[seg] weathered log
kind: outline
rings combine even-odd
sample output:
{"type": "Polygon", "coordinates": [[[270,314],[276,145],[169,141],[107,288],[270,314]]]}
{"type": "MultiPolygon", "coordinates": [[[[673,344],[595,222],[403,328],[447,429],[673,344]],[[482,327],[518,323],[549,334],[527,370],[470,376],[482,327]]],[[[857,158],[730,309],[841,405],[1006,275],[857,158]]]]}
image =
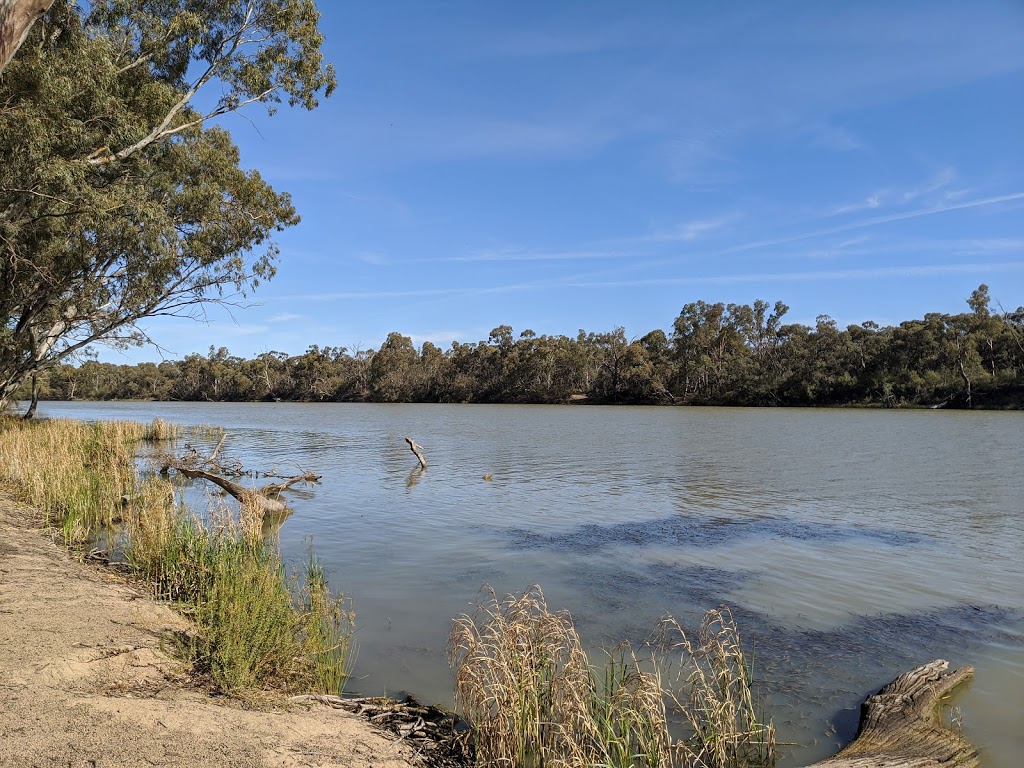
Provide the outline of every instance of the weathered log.
{"type": "Polygon", "coordinates": [[[977,750],[963,736],[944,726],[939,720],[939,701],[973,676],[973,668],[965,667],[947,672],[949,664],[944,660],[935,660],[901,675],[863,703],[858,736],[835,756],[814,764],[811,768],[948,768],[976,768],[980,762],[977,750]]]}
{"type": "Polygon", "coordinates": [[[286,505],[278,499],[263,495],[262,489],[253,489],[245,488],[225,478],[198,468],[192,469],[182,466],[175,466],[169,465],[186,477],[192,479],[199,478],[207,480],[219,486],[242,503],[260,511],[264,514],[280,514],[286,512],[286,505]]]}
{"type": "Polygon", "coordinates": [[[427,463],[421,451],[421,447],[412,438],[406,437],[405,440],[409,445],[411,450],[417,458],[423,470],[427,470],[427,463]]]}

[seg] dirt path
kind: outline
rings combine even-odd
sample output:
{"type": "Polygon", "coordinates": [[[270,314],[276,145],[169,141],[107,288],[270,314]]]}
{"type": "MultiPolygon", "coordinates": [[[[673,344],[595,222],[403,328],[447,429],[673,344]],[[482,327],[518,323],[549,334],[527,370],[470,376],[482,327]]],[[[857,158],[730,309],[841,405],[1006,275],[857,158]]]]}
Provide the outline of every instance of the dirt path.
{"type": "Polygon", "coordinates": [[[416,764],[413,750],[374,730],[362,717],[321,706],[278,712],[249,711],[225,704],[188,687],[181,665],[160,650],[163,637],[186,628],[183,618],[112,575],[74,561],[39,528],[28,511],[0,495],[0,766],[90,768],[152,766],[336,766],[406,768],[416,764]]]}

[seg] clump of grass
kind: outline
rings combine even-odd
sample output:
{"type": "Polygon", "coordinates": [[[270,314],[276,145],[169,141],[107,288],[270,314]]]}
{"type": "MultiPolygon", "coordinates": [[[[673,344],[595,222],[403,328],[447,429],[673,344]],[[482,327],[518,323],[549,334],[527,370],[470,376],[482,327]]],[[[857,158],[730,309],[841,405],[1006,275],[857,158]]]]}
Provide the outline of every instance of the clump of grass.
{"type": "Polygon", "coordinates": [[[142,506],[131,519],[127,555],[135,570],[146,579],[156,596],[179,604],[193,617],[200,631],[186,649],[198,669],[207,673],[221,690],[238,695],[254,689],[279,688],[340,695],[349,676],[354,617],[349,601],[331,593],[324,570],[312,559],[303,578],[288,575],[274,546],[259,535],[259,521],[243,513],[237,520],[227,508],[215,509],[205,521],[172,504],[142,506]]]}
{"type": "Polygon", "coordinates": [[[672,688],[669,694],[678,711],[683,714],[689,733],[677,742],[675,747],[685,765],[700,768],[741,768],[774,764],[776,757],[774,724],[763,713],[753,694],[753,666],[746,661],[739,632],[730,610],[724,606],[708,611],[704,616],[695,642],[691,641],[679,623],[672,617],[663,618],[659,631],[660,644],[679,655],[676,680],[683,683],[681,693],[672,688]]]}
{"type": "Polygon", "coordinates": [[[144,428],[143,440],[154,442],[175,440],[180,436],[181,428],[177,424],[165,421],[162,417],[155,417],[151,423],[144,428]]]}
{"type": "Polygon", "coordinates": [[[217,439],[221,437],[224,431],[223,427],[206,424],[192,425],[187,428],[187,432],[191,437],[199,439],[217,439]]]}
{"type": "Polygon", "coordinates": [[[708,613],[697,644],[691,644],[680,626],[670,619],[663,623],[661,637],[670,644],[649,645],[650,655],[642,658],[626,643],[607,655],[603,667],[592,666],[568,614],[549,611],[540,587],[533,586],[522,595],[498,600],[492,591],[486,591],[475,615],[456,618],[450,637],[449,660],[456,673],[456,702],[472,728],[477,765],[516,768],[578,766],[724,768],[771,765],[774,761],[774,730],[757,717],[738,634],[726,608],[708,613]],[[680,710],[689,731],[685,740],[672,738],[667,703],[680,710]],[[665,681],[676,682],[683,690],[666,686],[665,681]]]}
{"type": "Polygon", "coordinates": [[[519,767],[604,765],[609,766],[660,766],[669,756],[664,702],[657,674],[644,670],[635,654],[626,645],[609,655],[603,671],[593,669],[568,613],[549,611],[541,589],[535,585],[520,597],[508,597],[500,603],[490,591],[475,615],[456,618],[450,638],[449,659],[456,672],[456,702],[472,726],[478,765],[519,767]]]}

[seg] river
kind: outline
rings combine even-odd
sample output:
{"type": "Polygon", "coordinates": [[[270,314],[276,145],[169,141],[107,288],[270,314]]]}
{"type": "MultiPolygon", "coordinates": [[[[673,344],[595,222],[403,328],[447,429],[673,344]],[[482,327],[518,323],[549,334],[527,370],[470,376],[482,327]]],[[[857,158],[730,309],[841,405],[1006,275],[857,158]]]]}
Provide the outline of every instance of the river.
{"type": "Polygon", "coordinates": [[[368,694],[409,692],[424,700],[450,706],[453,686],[444,651],[452,617],[467,611],[484,583],[503,594],[541,583],[551,607],[568,609],[591,648],[644,640],[665,612],[693,627],[704,610],[727,602],[755,655],[756,671],[785,747],[781,767],[827,757],[854,734],[862,698],[904,670],[937,657],[976,667],[975,682],[956,699],[957,717],[990,768],[1019,768],[1024,755],[1024,412],[997,412],[613,407],[43,402],[39,416],[149,421],[157,416],[184,425],[208,424],[227,428],[224,453],[255,469],[321,473],[322,483],[289,497],[295,512],[280,530],[284,557],[299,564],[313,547],[331,575],[332,585],[354,599],[359,647],[352,690],[368,694]],[[430,467],[421,473],[405,437],[421,444],[430,467]]]}

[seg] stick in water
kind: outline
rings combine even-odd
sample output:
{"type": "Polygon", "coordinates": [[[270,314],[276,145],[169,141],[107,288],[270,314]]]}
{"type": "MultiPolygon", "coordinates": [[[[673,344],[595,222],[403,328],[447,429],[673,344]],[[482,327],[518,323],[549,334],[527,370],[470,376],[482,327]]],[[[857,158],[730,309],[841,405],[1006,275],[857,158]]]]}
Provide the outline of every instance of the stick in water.
{"type": "Polygon", "coordinates": [[[411,450],[416,456],[423,470],[427,469],[427,463],[421,451],[421,447],[412,438],[406,437],[405,440],[409,445],[411,450]]]}

